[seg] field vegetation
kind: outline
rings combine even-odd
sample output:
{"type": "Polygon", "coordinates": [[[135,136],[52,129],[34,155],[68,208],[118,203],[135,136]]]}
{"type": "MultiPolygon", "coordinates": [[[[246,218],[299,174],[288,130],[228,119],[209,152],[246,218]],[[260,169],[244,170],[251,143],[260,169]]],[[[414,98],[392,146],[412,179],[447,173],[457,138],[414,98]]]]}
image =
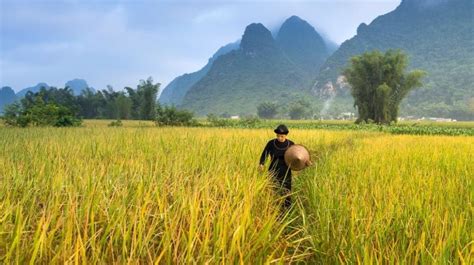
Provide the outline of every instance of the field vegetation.
{"type": "Polygon", "coordinates": [[[474,138],[469,136],[439,136],[393,135],[385,132],[356,130],[318,130],[290,127],[290,139],[307,147],[315,163],[312,167],[293,175],[293,209],[281,216],[279,204],[282,200],[275,192],[268,175],[257,170],[259,156],[266,142],[274,136],[272,127],[257,129],[199,127],[156,127],[153,122],[124,121],[122,127],[107,127],[108,121],[84,121],[84,126],[71,128],[0,128],[0,263],[208,263],[283,264],[301,262],[316,264],[353,263],[377,263],[472,264],[474,259],[473,212],[474,138]]]}

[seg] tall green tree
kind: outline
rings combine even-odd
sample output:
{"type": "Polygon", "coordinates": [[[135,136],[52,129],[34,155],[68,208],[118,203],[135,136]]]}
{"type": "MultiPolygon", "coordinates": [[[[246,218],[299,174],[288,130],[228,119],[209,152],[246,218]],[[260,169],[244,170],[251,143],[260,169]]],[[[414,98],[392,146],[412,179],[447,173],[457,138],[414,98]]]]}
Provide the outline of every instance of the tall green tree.
{"type": "Polygon", "coordinates": [[[126,90],[131,101],[131,111],[130,115],[132,119],[140,119],[140,111],[141,97],[139,93],[134,89],[130,87],[125,87],[125,91],[126,90]]]}
{"type": "Polygon", "coordinates": [[[307,118],[312,115],[311,114],[311,106],[309,102],[303,99],[297,101],[292,103],[289,107],[289,113],[290,119],[294,120],[298,120],[307,118]]]}
{"type": "Polygon", "coordinates": [[[105,105],[102,106],[101,111],[103,117],[111,119],[120,119],[119,114],[119,112],[116,100],[121,94],[121,92],[115,91],[114,90],[112,86],[108,85],[107,89],[103,89],[100,93],[104,100],[105,105]]]}
{"type": "Polygon", "coordinates": [[[276,103],[270,102],[263,102],[257,106],[257,115],[261,118],[269,119],[273,119],[276,115],[277,113],[277,109],[278,105],[276,103]]]}
{"type": "Polygon", "coordinates": [[[125,95],[125,93],[121,92],[118,97],[115,98],[115,102],[117,109],[118,119],[128,119],[131,117],[132,101],[130,98],[125,95]]]}
{"type": "Polygon", "coordinates": [[[153,84],[153,80],[150,76],[147,80],[140,80],[140,84],[138,85],[137,92],[141,100],[140,109],[140,118],[146,120],[154,120],[156,112],[156,105],[159,88],[161,84],[159,83],[153,84]]]}
{"type": "Polygon", "coordinates": [[[359,117],[356,122],[372,120],[380,124],[386,124],[397,121],[400,103],[408,94],[413,89],[422,85],[421,79],[425,74],[422,70],[417,70],[407,73],[405,72],[408,62],[406,54],[399,50],[389,50],[385,53],[375,50],[351,58],[350,65],[343,71],[347,81],[351,86],[351,93],[354,99],[354,107],[358,108],[359,117]]]}
{"type": "Polygon", "coordinates": [[[97,93],[89,88],[85,88],[87,89],[82,90],[81,94],[77,98],[77,102],[80,108],[79,112],[79,116],[89,119],[94,118],[101,118],[101,110],[106,103],[99,90],[97,93]]]}

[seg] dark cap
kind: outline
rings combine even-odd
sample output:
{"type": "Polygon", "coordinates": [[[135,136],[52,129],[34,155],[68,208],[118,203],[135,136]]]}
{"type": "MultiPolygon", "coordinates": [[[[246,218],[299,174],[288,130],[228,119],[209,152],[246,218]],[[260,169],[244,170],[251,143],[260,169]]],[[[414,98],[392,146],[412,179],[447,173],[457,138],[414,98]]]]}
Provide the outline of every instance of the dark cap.
{"type": "Polygon", "coordinates": [[[287,127],[285,125],[281,124],[273,131],[277,134],[285,134],[285,135],[289,133],[289,131],[287,127]]]}

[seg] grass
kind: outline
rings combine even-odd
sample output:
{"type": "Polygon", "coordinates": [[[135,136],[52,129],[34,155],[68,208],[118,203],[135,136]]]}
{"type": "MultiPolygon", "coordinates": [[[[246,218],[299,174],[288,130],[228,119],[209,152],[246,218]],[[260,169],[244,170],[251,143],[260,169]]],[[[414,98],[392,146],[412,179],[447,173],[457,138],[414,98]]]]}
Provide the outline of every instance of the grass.
{"type": "Polygon", "coordinates": [[[473,203],[474,137],[393,135],[381,132],[290,129],[290,139],[309,148],[316,166],[294,174],[294,210],[282,218],[278,216],[280,199],[275,193],[266,174],[257,171],[258,158],[265,142],[274,137],[271,129],[179,128],[158,128],[143,122],[125,122],[123,127],[115,128],[107,127],[108,121],[86,121],[83,128],[0,128],[0,263],[237,263],[256,264],[308,262],[325,264],[342,263],[468,263],[473,261],[474,245],[473,203]]]}
{"type": "Polygon", "coordinates": [[[316,249],[322,249],[313,257],[323,263],[350,262],[426,264],[469,263],[473,257],[473,199],[474,191],[472,185],[474,168],[473,161],[474,140],[466,136],[461,138],[417,136],[380,136],[354,135],[353,137],[335,140],[333,144],[314,144],[310,146],[320,146],[312,153],[321,153],[317,167],[304,172],[305,177],[299,184],[300,196],[305,199],[304,213],[313,217],[308,229],[312,237],[316,249]]]}

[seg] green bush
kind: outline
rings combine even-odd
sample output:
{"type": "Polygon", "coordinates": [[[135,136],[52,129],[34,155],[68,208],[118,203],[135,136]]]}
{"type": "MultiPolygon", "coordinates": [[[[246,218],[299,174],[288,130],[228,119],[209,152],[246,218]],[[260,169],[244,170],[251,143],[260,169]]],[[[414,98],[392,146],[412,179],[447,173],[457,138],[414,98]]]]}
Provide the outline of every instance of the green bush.
{"type": "Polygon", "coordinates": [[[39,126],[48,126],[61,127],[78,126],[83,122],[74,116],[73,112],[68,108],[64,106],[51,103],[45,104],[41,101],[38,101],[27,107],[25,107],[17,103],[12,104],[6,107],[5,112],[5,124],[9,126],[27,127],[28,125],[39,126]]]}
{"type": "Polygon", "coordinates": [[[184,110],[180,110],[173,106],[165,106],[163,107],[159,105],[156,110],[156,119],[155,121],[158,126],[196,126],[198,125],[197,121],[193,118],[194,114],[191,112],[184,110]]]}
{"type": "Polygon", "coordinates": [[[278,104],[273,102],[264,102],[257,106],[257,113],[260,118],[271,119],[275,118],[278,112],[277,113],[278,104]]]}

